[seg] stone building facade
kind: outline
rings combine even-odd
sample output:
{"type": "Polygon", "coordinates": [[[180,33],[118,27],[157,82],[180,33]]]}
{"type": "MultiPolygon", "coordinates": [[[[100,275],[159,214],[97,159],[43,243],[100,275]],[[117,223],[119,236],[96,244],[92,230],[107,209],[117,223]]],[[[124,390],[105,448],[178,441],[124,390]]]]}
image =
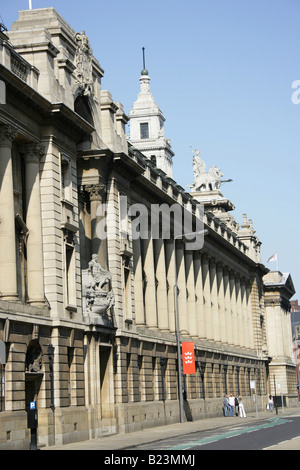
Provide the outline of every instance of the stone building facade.
{"type": "MultiPolygon", "coordinates": [[[[278,287],[277,297],[284,296],[284,311],[275,311],[270,299],[271,286],[263,284],[268,271],[260,260],[260,243],[246,215],[240,227],[231,214],[234,205],[222,195],[215,172],[210,188],[198,183],[199,174],[194,171],[194,184],[189,194],[170,176],[171,167],[163,169],[149,154],[142,153],[138,135],[129,143],[125,131],[129,119],[120,102],[114,101],[109,91],[100,88],[104,71],[95,57],[85,31],[75,32],[53,8],[20,11],[10,31],[0,36],[0,73],[1,87],[0,124],[0,345],[1,379],[0,448],[29,448],[30,430],[26,427],[29,402],[36,401],[39,416],[38,445],[51,445],[98,437],[117,432],[126,432],[179,421],[177,337],[178,330],[182,341],[194,342],[196,373],[183,376],[185,419],[197,419],[222,413],[222,396],[225,392],[242,394],[249,409],[254,406],[250,381],[256,380],[258,407],[265,407],[267,394],[273,393],[270,381],[270,365],[274,363],[273,375],[279,373],[272,358],[284,358],[285,384],[284,393],[289,407],[297,400],[296,380],[292,376],[294,365],[288,346],[289,336],[288,328],[273,343],[269,317],[289,316],[289,298],[293,288],[278,287]],[[175,237],[176,221],[169,210],[174,207],[187,217],[194,232],[200,219],[205,230],[204,245],[198,249],[182,236],[175,237]],[[151,220],[153,206],[159,208],[169,221],[170,234],[165,237],[160,219],[151,220]],[[142,210],[143,236],[137,236],[137,214],[142,210]],[[178,299],[179,328],[176,324],[175,297],[178,299]],[[154,224],[161,235],[152,234],[154,224]]],[[[174,155],[161,133],[157,137],[164,146],[164,158],[170,166],[174,155]]],[[[154,116],[163,123],[162,112],[154,116]]],[[[194,159],[196,168],[199,156],[195,151],[194,159]]]]}

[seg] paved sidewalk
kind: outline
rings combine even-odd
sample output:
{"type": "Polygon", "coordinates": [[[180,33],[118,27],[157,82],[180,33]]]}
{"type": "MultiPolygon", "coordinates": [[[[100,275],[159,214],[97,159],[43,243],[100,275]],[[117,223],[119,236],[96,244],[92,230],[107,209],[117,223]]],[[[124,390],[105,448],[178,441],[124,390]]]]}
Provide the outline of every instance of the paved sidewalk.
{"type": "Polygon", "coordinates": [[[299,408],[290,408],[283,414],[280,408],[277,416],[275,412],[270,412],[264,411],[258,412],[258,418],[255,412],[248,413],[247,418],[233,417],[214,417],[192,422],[179,423],[151,428],[136,432],[125,434],[118,434],[86,441],[57,446],[46,447],[42,447],[41,450],[123,450],[144,444],[153,443],[166,439],[179,436],[185,434],[189,434],[201,431],[213,430],[217,430],[226,426],[230,427],[235,426],[240,426],[243,422],[252,423],[277,417],[284,417],[290,415],[299,413],[299,408]]]}

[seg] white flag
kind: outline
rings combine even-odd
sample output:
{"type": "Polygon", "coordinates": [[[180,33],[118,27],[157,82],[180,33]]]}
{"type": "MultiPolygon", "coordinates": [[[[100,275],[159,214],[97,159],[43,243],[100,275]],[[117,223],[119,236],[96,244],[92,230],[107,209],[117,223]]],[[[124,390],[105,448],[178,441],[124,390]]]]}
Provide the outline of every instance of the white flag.
{"type": "Polygon", "coordinates": [[[277,253],[274,254],[267,259],[267,262],[277,261],[277,253]]]}

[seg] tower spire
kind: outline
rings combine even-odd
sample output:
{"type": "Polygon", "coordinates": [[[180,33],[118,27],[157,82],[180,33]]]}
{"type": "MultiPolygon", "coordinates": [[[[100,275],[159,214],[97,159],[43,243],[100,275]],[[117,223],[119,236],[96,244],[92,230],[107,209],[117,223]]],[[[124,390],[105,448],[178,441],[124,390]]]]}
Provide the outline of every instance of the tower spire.
{"type": "Polygon", "coordinates": [[[148,71],[145,67],[145,47],[142,47],[143,55],[143,69],[141,73],[141,75],[148,75],[148,71]]]}

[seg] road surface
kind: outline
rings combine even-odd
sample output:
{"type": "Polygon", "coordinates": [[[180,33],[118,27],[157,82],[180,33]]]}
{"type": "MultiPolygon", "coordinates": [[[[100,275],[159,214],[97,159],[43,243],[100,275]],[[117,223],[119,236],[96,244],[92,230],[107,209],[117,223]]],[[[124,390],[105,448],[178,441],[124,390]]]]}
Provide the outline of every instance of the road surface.
{"type": "Polygon", "coordinates": [[[239,426],[226,427],[211,431],[204,431],[164,440],[159,442],[132,448],[132,450],[164,450],[170,452],[180,452],[206,450],[300,450],[300,415],[286,416],[275,416],[255,424],[247,422],[247,418],[242,420],[239,426]]]}

